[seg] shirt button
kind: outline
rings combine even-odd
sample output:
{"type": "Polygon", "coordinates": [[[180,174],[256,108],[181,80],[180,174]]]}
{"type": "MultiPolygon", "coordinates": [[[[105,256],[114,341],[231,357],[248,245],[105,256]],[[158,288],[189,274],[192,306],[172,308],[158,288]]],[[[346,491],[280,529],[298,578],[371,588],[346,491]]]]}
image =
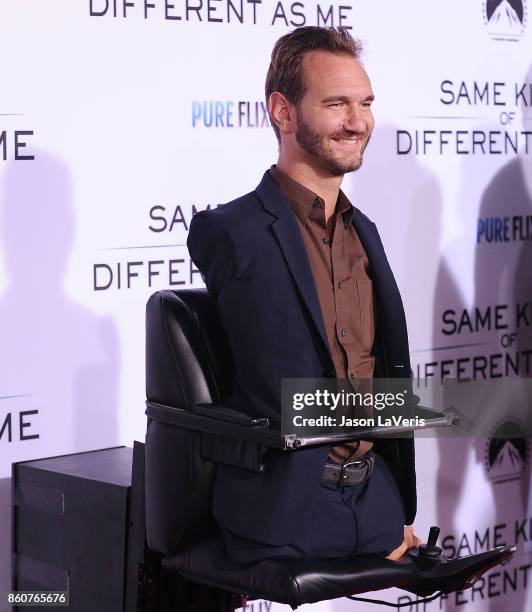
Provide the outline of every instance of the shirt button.
{"type": "Polygon", "coordinates": [[[329,239],[327,237],[323,237],[325,238],[322,238],[324,244],[329,244],[329,239]]]}
{"type": "Polygon", "coordinates": [[[344,328],[341,329],[341,334],[342,336],[346,336],[348,332],[346,332],[348,331],[344,328]]]}
{"type": "Polygon", "coordinates": [[[338,287],[340,290],[343,286],[343,282],[339,281],[341,282],[338,282],[338,287]]]}

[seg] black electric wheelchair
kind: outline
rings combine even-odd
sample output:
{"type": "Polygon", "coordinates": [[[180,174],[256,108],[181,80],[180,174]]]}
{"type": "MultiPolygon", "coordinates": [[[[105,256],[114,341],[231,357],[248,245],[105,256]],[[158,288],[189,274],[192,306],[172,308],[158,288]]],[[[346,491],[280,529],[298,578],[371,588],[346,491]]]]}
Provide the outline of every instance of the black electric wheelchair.
{"type": "MultiPolygon", "coordinates": [[[[516,547],[501,546],[485,552],[457,559],[447,559],[437,545],[438,527],[432,527],[426,544],[412,550],[399,561],[392,561],[378,556],[362,555],[331,559],[272,558],[241,568],[235,568],[225,556],[223,546],[217,537],[210,508],[210,500],[217,463],[221,462],[253,470],[266,470],[269,449],[285,452],[305,452],[305,447],[315,444],[329,444],[348,434],[335,434],[331,437],[303,438],[273,430],[266,420],[253,420],[248,416],[222,404],[227,396],[232,374],[232,360],[228,344],[218,317],[215,301],[205,289],[186,289],[178,291],[160,291],[152,295],[147,305],[146,371],[148,428],[144,447],[145,523],[148,554],[144,561],[158,567],[166,586],[154,590],[167,600],[147,609],[207,612],[230,612],[242,606],[247,599],[263,599],[289,605],[294,609],[301,605],[342,597],[367,601],[356,594],[394,587],[425,597],[466,589],[487,570],[511,557],[516,547]]],[[[420,407],[415,410],[431,426],[449,425],[449,416],[420,407]]]]}

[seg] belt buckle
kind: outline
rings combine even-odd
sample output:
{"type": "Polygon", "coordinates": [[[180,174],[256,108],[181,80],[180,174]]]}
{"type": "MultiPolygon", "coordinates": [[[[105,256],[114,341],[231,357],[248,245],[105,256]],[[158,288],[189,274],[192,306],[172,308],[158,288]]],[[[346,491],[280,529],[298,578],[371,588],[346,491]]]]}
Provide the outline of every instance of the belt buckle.
{"type": "Polygon", "coordinates": [[[342,465],[340,471],[339,479],[337,485],[339,487],[345,487],[344,482],[348,477],[346,472],[348,467],[354,466],[358,467],[363,465],[365,463],[365,459],[361,459],[351,462],[347,462],[342,465]]]}
{"type": "Polygon", "coordinates": [[[345,464],[341,466],[340,471],[339,478],[337,484],[338,487],[343,488],[345,484],[344,481],[348,477],[346,473],[346,466],[345,464]]]}

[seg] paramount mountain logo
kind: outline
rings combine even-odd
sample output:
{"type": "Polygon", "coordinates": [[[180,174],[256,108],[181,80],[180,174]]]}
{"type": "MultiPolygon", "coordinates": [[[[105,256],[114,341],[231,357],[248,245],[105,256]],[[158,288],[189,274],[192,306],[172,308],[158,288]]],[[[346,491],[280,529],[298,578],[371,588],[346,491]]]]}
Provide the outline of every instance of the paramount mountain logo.
{"type": "Polygon", "coordinates": [[[490,479],[496,484],[519,479],[526,473],[529,453],[529,445],[523,425],[516,418],[510,417],[499,422],[488,439],[485,451],[485,465],[490,479]]]}
{"type": "Polygon", "coordinates": [[[521,0],[515,2],[516,8],[514,8],[508,0],[501,0],[498,4],[488,1],[486,7],[489,24],[495,28],[498,28],[502,30],[515,31],[521,27],[523,22],[523,8],[521,0]]]}
{"type": "Polygon", "coordinates": [[[483,0],[483,12],[484,22],[488,32],[492,39],[497,40],[519,40],[523,33],[526,25],[527,17],[527,11],[526,0],[483,0]]]}

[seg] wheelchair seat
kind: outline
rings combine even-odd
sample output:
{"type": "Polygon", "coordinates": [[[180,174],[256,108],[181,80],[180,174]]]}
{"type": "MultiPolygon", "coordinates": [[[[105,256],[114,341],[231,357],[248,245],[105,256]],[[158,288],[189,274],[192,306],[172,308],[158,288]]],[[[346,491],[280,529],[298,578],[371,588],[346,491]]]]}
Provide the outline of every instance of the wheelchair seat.
{"type": "Polygon", "coordinates": [[[148,300],[146,326],[146,381],[148,425],[145,444],[145,505],[146,537],[148,548],[162,555],[162,565],[167,571],[238,596],[222,612],[230,612],[240,605],[238,597],[266,599],[296,608],[300,605],[394,587],[424,596],[439,591],[445,593],[466,588],[491,567],[511,557],[516,547],[499,547],[490,551],[455,560],[446,559],[436,545],[437,532],[431,532],[428,544],[395,562],[375,555],[361,555],[330,559],[302,559],[276,557],[242,567],[234,565],[228,557],[218,536],[210,505],[216,466],[219,462],[255,470],[263,470],[268,447],[286,452],[299,452],[288,437],[266,425],[256,428],[246,415],[224,405],[224,398],[230,394],[233,364],[228,342],[217,313],[215,299],[204,289],[185,289],[177,291],[158,291],[148,300]]]}

